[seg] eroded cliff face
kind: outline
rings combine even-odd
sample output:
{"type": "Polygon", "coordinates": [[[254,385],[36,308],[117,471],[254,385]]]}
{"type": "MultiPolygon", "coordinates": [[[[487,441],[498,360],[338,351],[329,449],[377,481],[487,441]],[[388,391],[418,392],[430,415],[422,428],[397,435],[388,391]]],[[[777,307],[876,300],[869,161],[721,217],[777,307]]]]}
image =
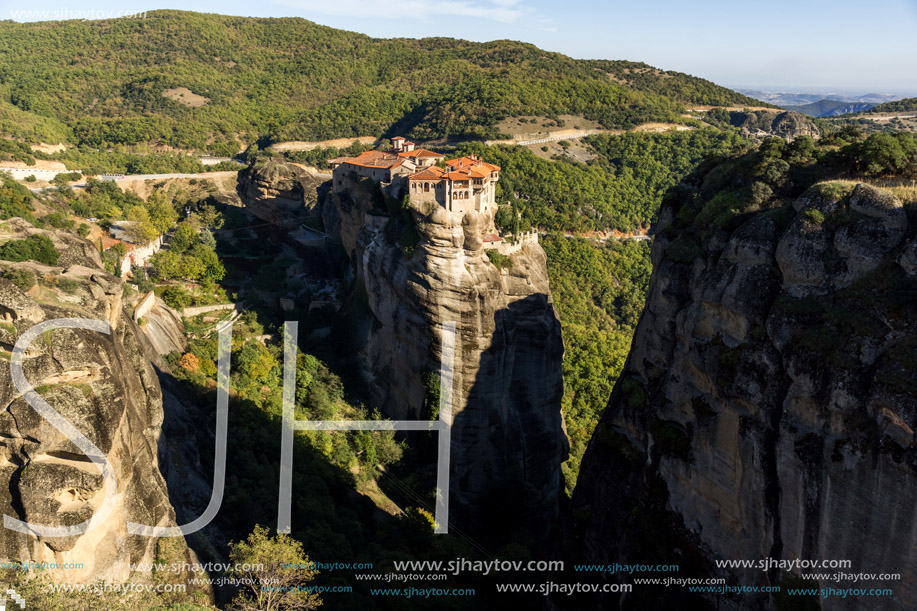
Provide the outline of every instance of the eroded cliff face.
{"type": "MultiPolygon", "coordinates": [[[[35,324],[55,318],[86,318],[108,322],[111,334],[79,329],[60,329],[45,332],[31,343],[23,361],[25,376],[43,398],[108,457],[117,479],[117,497],[109,520],[84,534],[60,538],[40,537],[0,528],[0,555],[4,561],[80,563],[83,568],[51,572],[52,578],[69,582],[92,581],[128,582],[131,578],[130,563],[155,561],[157,554],[157,539],[127,533],[127,521],[154,526],[174,526],[176,519],[157,465],[157,448],[163,416],[161,391],[151,360],[156,353],[133,321],[122,311],[122,280],[101,271],[101,260],[92,244],[71,234],[36,229],[24,221],[12,219],[3,224],[9,238],[21,238],[33,233],[51,237],[61,254],[58,268],[29,262],[2,265],[36,277],[38,283],[24,291],[5,278],[0,278],[0,347],[6,356],[5,366],[0,367],[0,432],[0,472],[5,483],[0,494],[0,510],[4,515],[41,525],[64,526],[81,523],[97,513],[104,496],[104,479],[79,448],[33,409],[13,386],[8,358],[18,338],[35,324]]],[[[169,541],[173,561],[193,560],[182,539],[169,541]]]]}
{"type": "Polygon", "coordinates": [[[730,113],[732,126],[739,127],[743,136],[755,136],[760,135],[777,136],[790,140],[803,135],[815,137],[819,136],[819,129],[810,118],[797,112],[776,110],[772,111],[746,111],[734,111],[730,113]]]}
{"type": "Polygon", "coordinates": [[[520,484],[520,495],[505,501],[499,508],[509,514],[516,510],[519,522],[531,520],[544,536],[557,509],[562,483],[560,465],[569,450],[559,406],[563,391],[561,365],[563,349],[560,326],[552,305],[544,252],[538,244],[530,244],[508,257],[511,263],[501,271],[487,258],[481,237],[492,224],[492,217],[474,212],[461,217],[443,209],[411,211],[420,239],[411,256],[385,238],[387,217],[370,214],[371,200],[356,184],[350,192],[334,198],[339,214],[342,240],[363,286],[374,321],[367,329],[364,351],[364,372],[376,400],[389,418],[420,419],[432,417],[423,410],[426,398],[423,377],[439,370],[443,324],[456,322],[456,344],[451,473],[451,510],[463,527],[485,516],[488,507],[499,494],[520,484]]]}
{"type": "Polygon", "coordinates": [[[314,177],[303,169],[293,164],[269,159],[259,159],[251,165],[240,171],[237,186],[237,192],[248,210],[259,218],[270,223],[279,223],[285,229],[294,228],[296,220],[305,220],[308,216],[320,216],[318,187],[324,182],[314,177]]]}
{"type": "MultiPolygon", "coordinates": [[[[702,250],[686,255],[681,236],[665,230],[680,211],[664,207],[653,251],[654,272],[647,303],[626,366],[582,463],[565,540],[567,558],[586,563],[669,562],[681,565],[680,576],[726,577],[731,585],[793,585],[793,576],[777,570],[717,570],[715,559],[849,559],[854,564],[843,572],[901,573],[901,581],[861,584],[857,587],[893,587],[894,598],[822,599],[821,609],[911,609],[917,607],[917,445],[914,434],[917,424],[917,283],[915,225],[895,197],[870,186],[835,183],[812,188],[786,209],[755,213],[732,231],[716,230],[702,250]]],[[[664,608],[779,609],[778,599],[761,593],[703,599],[665,597],[671,590],[636,589],[623,608],[652,603],[664,608]]],[[[820,587],[851,587],[848,583],[825,582],[820,587]]]]}

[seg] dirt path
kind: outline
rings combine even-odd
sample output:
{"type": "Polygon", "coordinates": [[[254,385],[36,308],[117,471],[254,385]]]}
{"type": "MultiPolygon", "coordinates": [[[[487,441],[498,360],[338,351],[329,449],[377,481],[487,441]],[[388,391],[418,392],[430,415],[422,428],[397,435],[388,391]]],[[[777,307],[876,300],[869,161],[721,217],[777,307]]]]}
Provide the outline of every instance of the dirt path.
{"type": "Polygon", "coordinates": [[[320,141],[292,141],[276,143],[267,148],[271,150],[280,151],[308,151],[320,148],[348,148],[354,141],[369,146],[373,146],[376,142],[378,138],[371,136],[363,136],[365,137],[343,138],[320,141]]]}

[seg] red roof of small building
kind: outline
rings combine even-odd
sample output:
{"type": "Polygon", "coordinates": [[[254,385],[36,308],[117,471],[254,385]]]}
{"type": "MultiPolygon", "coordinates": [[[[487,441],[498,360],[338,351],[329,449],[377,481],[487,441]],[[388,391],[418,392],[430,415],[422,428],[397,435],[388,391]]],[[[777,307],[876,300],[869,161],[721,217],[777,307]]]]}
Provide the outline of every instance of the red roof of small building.
{"type": "Polygon", "coordinates": [[[107,250],[113,247],[118,244],[123,244],[129,250],[133,248],[132,244],[113,238],[103,236],[100,238],[102,246],[102,250],[107,250]]]}
{"type": "Polygon", "coordinates": [[[500,236],[490,233],[492,234],[485,234],[483,238],[483,242],[490,242],[490,243],[503,241],[503,240],[500,236]]]}
{"type": "Polygon", "coordinates": [[[445,159],[445,155],[436,152],[420,148],[422,149],[416,149],[412,151],[403,151],[398,153],[399,156],[409,158],[417,158],[426,157],[441,158],[445,159]]]}
{"type": "Polygon", "coordinates": [[[374,150],[362,153],[356,157],[340,157],[332,160],[332,163],[346,163],[363,167],[386,169],[399,166],[405,161],[397,155],[390,153],[374,150]]]}
{"type": "Polygon", "coordinates": [[[446,161],[447,166],[458,171],[467,171],[474,170],[481,173],[485,176],[489,175],[500,170],[500,166],[484,162],[475,156],[466,156],[446,161]]]}
{"type": "Polygon", "coordinates": [[[413,174],[408,177],[409,180],[443,180],[445,173],[445,171],[435,166],[431,166],[413,174]]]}

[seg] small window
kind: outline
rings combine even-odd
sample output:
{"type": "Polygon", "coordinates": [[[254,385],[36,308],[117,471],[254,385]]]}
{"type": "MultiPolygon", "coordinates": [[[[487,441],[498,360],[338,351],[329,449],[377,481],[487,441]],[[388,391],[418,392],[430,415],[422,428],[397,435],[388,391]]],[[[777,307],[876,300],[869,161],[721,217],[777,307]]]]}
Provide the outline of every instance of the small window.
{"type": "Polygon", "coordinates": [[[424,192],[429,192],[429,183],[424,183],[424,192]]]}

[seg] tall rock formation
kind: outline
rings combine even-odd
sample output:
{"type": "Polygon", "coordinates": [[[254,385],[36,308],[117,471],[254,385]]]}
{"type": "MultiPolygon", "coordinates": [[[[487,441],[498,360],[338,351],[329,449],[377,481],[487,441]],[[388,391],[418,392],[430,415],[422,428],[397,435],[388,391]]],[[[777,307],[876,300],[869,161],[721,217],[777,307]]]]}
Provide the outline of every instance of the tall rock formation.
{"type": "Polygon", "coordinates": [[[127,533],[127,521],[156,526],[175,526],[175,515],[157,464],[157,448],[163,416],[161,390],[151,360],[158,356],[132,319],[122,311],[122,280],[102,271],[101,260],[92,244],[69,233],[38,230],[19,218],[4,221],[5,238],[18,239],[37,234],[49,237],[61,254],[56,267],[30,261],[2,264],[6,277],[0,278],[0,348],[7,359],[0,369],[0,433],[0,472],[5,483],[0,494],[0,512],[6,516],[42,525],[63,526],[81,523],[97,513],[104,494],[104,479],[79,448],[35,411],[18,392],[12,382],[9,358],[17,339],[35,324],[52,319],[73,317],[107,321],[111,334],[79,329],[51,330],[34,339],[23,360],[25,376],[37,392],[108,457],[117,479],[117,494],[113,512],[100,526],[81,535],[60,538],[38,537],[0,527],[0,557],[4,561],[66,563],[78,563],[82,568],[50,572],[55,580],[125,582],[131,580],[130,563],[153,562],[158,557],[180,562],[194,559],[183,539],[171,540],[164,549],[156,539],[127,533]]]}
{"type": "Polygon", "coordinates": [[[748,137],[757,136],[778,136],[790,140],[803,135],[819,137],[819,129],[809,117],[793,111],[764,110],[756,111],[745,110],[743,111],[731,111],[730,116],[730,121],[733,126],[738,127],[743,135],[748,137]]]}
{"type": "Polygon", "coordinates": [[[451,502],[459,524],[468,529],[471,520],[488,517],[486,508],[494,504],[521,523],[530,520],[543,537],[557,509],[562,483],[560,465],[569,450],[560,409],[563,386],[561,366],[563,347],[560,326],[552,305],[544,251],[534,242],[508,254],[508,262],[501,271],[487,257],[482,239],[494,222],[490,215],[472,212],[462,217],[439,207],[422,212],[410,208],[384,217],[378,207],[382,195],[374,185],[356,183],[334,199],[339,215],[342,241],[363,287],[374,324],[367,325],[363,349],[364,373],[376,401],[388,417],[399,419],[431,418],[423,409],[427,398],[423,379],[439,369],[443,324],[454,321],[457,326],[453,412],[451,502]],[[416,246],[397,243],[412,226],[417,233],[416,246]],[[495,501],[509,490],[520,490],[513,498],[495,501]]]}
{"type": "Polygon", "coordinates": [[[296,222],[320,215],[318,190],[323,181],[314,177],[303,169],[293,164],[269,158],[260,158],[240,172],[237,187],[237,192],[249,212],[266,222],[278,224],[285,229],[294,228],[296,222]]]}
{"type": "MultiPolygon", "coordinates": [[[[626,365],[585,456],[566,530],[565,553],[571,560],[588,563],[679,563],[682,577],[723,577],[733,586],[798,585],[800,571],[716,569],[714,560],[809,559],[851,559],[847,573],[901,573],[901,581],[856,583],[857,588],[892,587],[894,597],[837,597],[818,601],[822,609],[911,609],[917,607],[917,390],[916,225],[896,198],[865,184],[831,183],[814,186],[786,207],[754,212],[769,205],[748,201],[745,214],[723,213],[709,186],[725,174],[714,169],[700,189],[687,189],[661,212],[660,231],[652,248],[654,269],[647,303],[626,365]],[[709,204],[698,214],[698,204],[705,196],[709,204]]],[[[685,590],[636,586],[620,608],[773,609],[787,603],[778,595],[748,593],[695,599],[685,590]]],[[[611,608],[619,603],[604,599],[584,608],[611,608]]],[[[852,587],[852,583],[821,580],[820,587],[852,587]]],[[[747,168],[731,165],[733,175],[748,176],[747,168]]],[[[748,191],[766,194],[770,191],[759,185],[748,191]]]]}

